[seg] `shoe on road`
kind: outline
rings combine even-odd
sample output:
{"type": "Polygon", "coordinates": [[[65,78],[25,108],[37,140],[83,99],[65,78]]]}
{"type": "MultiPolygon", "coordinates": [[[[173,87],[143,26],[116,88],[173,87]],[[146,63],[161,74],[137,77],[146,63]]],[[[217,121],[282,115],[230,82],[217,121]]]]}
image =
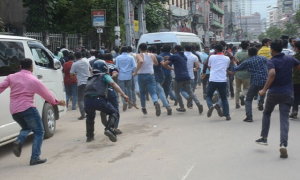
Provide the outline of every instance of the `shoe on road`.
{"type": "Polygon", "coordinates": [[[208,111],[207,113],[207,117],[211,117],[212,113],[214,109],[214,108],[215,107],[211,106],[208,111]]]}
{"type": "Polygon", "coordinates": [[[247,122],[253,122],[253,119],[251,117],[247,117],[242,121],[247,122]]]}
{"type": "Polygon", "coordinates": [[[261,138],[255,141],[255,142],[261,145],[263,145],[267,146],[268,144],[267,139],[261,138]]]}
{"type": "Polygon", "coordinates": [[[242,94],[239,98],[241,102],[241,106],[244,106],[245,104],[245,98],[242,94]]]}
{"type": "Polygon", "coordinates": [[[144,115],[147,115],[147,112],[146,108],[142,108],[142,111],[144,115]]]}
{"type": "Polygon", "coordinates": [[[193,107],[192,102],[192,98],[190,96],[187,100],[187,108],[191,108],[190,109],[193,107]]]}
{"type": "Polygon", "coordinates": [[[87,117],[84,115],[83,115],[79,117],[78,120],[83,120],[87,117]]]}
{"type": "Polygon", "coordinates": [[[158,102],[155,102],[154,104],[156,112],[156,115],[157,117],[161,115],[161,111],[160,106],[158,102]]]}
{"type": "Polygon", "coordinates": [[[14,141],[13,146],[13,153],[14,153],[16,157],[20,157],[22,150],[22,146],[20,141],[19,140],[15,140],[17,141],[14,141]]]}
{"type": "Polygon", "coordinates": [[[109,136],[110,141],[115,142],[117,141],[117,137],[116,136],[113,132],[108,129],[105,129],[104,135],[105,134],[108,138],[109,136]]]}
{"type": "Polygon", "coordinates": [[[280,158],[288,158],[287,150],[286,147],[282,146],[280,148],[280,158]]]}
{"type": "Polygon", "coordinates": [[[32,159],[31,158],[30,163],[31,167],[32,165],[36,165],[45,163],[47,160],[48,159],[34,159],[36,160],[32,159]]]}
{"type": "Polygon", "coordinates": [[[223,113],[220,106],[217,104],[213,107],[217,110],[218,115],[221,117],[223,117],[223,113]]]}
{"type": "Polygon", "coordinates": [[[298,114],[297,112],[293,111],[289,116],[289,118],[291,118],[296,119],[298,114]]]}
{"type": "Polygon", "coordinates": [[[176,99],[174,102],[174,106],[177,106],[178,105],[178,101],[176,99]]]}
{"type": "Polygon", "coordinates": [[[114,133],[117,134],[122,134],[122,131],[119,129],[114,129],[114,133]]]}
{"type": "Polygon", "coordinates": [[[226,120],[228,121],[232,119],[231,118],[230,116],[226,116],[226,120]]]}
{"type": "Polygon", "coordinates": [[[186,112],[186,109],[177,108],[175,109],[179,112],[186,112]]]}
{"type": "Polygon", "coordinates": [[[167,115],[172,115],[172,110],[169,105],[167,108],[166,106],[167,111],[167,115]]]}
{"type": "Polygon", "coordinates": [[[126,103],[124,104],[123,105],[123,111],[126,111],[127,109],[128,104],[126,103]]]}
{"type": "Polygon", "coordinates": [[[262,102],[259,102],[258,106],[258,110],[261,111],[265,110],[264,109],[263,104],[262,102]]]}
{"type": "Polygon", "coordinates": [[[86,142],[90,142],[94,140],[94,137],[87,137],[86,142]]]}
{"type": "Polygon", "coordinates": [[[201,113],[202,115],[203,109],[203,105],[199,104],[197,104],[198,110],[200,115],[201,113]]]}
{"type": "Polygon", "coordinates": [[[239,109],[240,107],[240,105],[238,103],[236,106],[236,109],[239,109]]]}

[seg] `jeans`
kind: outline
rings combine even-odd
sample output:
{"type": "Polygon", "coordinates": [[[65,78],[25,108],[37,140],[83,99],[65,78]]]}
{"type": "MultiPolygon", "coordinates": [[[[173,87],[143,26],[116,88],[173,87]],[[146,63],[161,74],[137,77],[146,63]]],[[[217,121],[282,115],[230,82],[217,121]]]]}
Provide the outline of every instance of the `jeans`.
{"type": "Polygon", "coordinates": [[[262,123],[262,127],[261,136],[265,138],[269,137],[268,136],[270,125],[270,121],[271,115],[276,105],[279,104],[280,118],[280,146],[283,146],[282,145],[286,147],[288,144],[289,121],[289,112],[294,100],[293,93],[287,92],[286,93],[274,94],[268,94],[263,114],[262,123]]]}
{"type": "Polygon", "coordinates": [[[162,102],[164,107],[168,107],[170,106],[167,100],[165,95],[164,90],[159,82],[156,82],[156,89],[158,96],[161,100],[162,102]]]}
{"type": "Polygon", "coordinates": [[[201,77],[201,69],[202,68],[198,69],[197,74],[197,78],[198,76],[197,81],[197,83],[200,87],[202,82],[200,75],[201,77]]]}
{"type": "Polygon", "coordinates": [[[140,91],[140,99],[142,108],[145,108],[146,106],[146,89],[147,89],[150,95],[153,102],[158,102],[158,97],[156,93],[156,84],[154,75],[150,74],[139,74],[138,76],[138,80],[140,91]]]}
{"type": "Polygon", "coordinates": [[[138,79],[138,74],[133,78],[135,86],[135,91],[139,93],[140,92],[139,88],[138,79]]]}
{"type": "Polygon", "coordinates": [[[208,74],[207,73],[204,79],[202,79],[203,93],[204,94],[206,95],[207,93],[207,88],[210,75],[208,74]]]}
{"type": "MultiPolygon", "coordinates": [[[[194,92],[196,88],[199,76],[198,71],[194,71],[194,77],[193,81],[194,81],[192,85],[192,91],[194,92]]],[[[201,84],[200,83],[200,85],[201,85],[201,84]]]]}
{"type": "Polygon", "coordinates": [[[197,105],[197,106],[201,104],[200,103],[196,96],[192,91],[191,84],[191,80],[185,80],[187,81],[177,82],[175,80],[175,92],[176,98],[180,106],[180,108],[184,108],[184,106],[181,95],[180,94],[181,89],[184,88],[187,93],[194,101],[197,105]]]}
{"type": "MultiPolygon", "coordinates": [[[[118,112],[120,114],[119,112],[119,105],[116,90],[115,92],[114,88],[109,87],[108,90],[108,103],[109,101],[112,105],[118,112]]],[[[115,128],[118,128],[119,123],[120,119],[120,115],[119,116],[119,120],[118,118],[115,123],[115,128]]]]}
{"type": "Polygon", "coordinates": [[[67,103],[68,103],[71,96],[73,97],[72,100],[72,110],[75,110],[76,109],[77,95],[77,84],[73,84],[69,85],[65,85],[66,95],[66,99],[67,103]]]}
{"type": "Polygon", "coordinates": [[[208,107],[211,108],[209,107],[213,106],[212,99],[214,93],[217,88],[220,96],[222,101],[223,113],[225,117],[230,116],[229,111],[229,106],[227,98],[226,89],[227,91],[227,82],[209,82],[207,89],[207,95],[206,99],[208,107]]]}
{"type": "MultiPolygon", "coordinates": [[[[189,96],[184,87],[181,88],[181,93],[183,97],[187,100],[189,97],[189,96]]],[[[195,82],[193,78],[191,81],[190,79],[191,85],[191,89],[193,89],[195,83],[193,82],[195,82]]]]}
{"type": "MultiPolygon", "coordinates": [[[[118,80],[118,83],[123,92],[127,95],[128,95],[130,101],[132,101],[132,89],[131,91],[132,87],[132,80],[118,80]]],[[[122,101],[124,105],[126,103],[124,99],[122,97],[122,101]]]]}
{"type": "Polygon", "coordinates": [[[166,98],[168,98],[168,95],[170,95],[170,99],[172,100],[176,100],[176,97],[172,89],[172,77],[170,74],[169,76],[165,76],[165,79],[162,85],[163,88],[165,93],[166,98]]]}
{"type": "Polygon", "coordinates": [[[35,160],[39,159],[41,152],[41,148],[44,136],[44,130],[41,118],[37,109],[33,107],[32,107],[22,112],[16,113],[12,115],[13,118],[21,127],[22,128],[18,137],[17,140],[19,140],[21,144],[24,144],[26,138],[31,131],[33,131],[34,135],[34,137],[32,147],[32,151],[31,160],[35,160]]]}
{"type": "MultiPolygon", "coordinates": [[[[252,118],[253,117],[252,114],[252,102],[255,95],[256,97],[258,93],[262,88],[263,90],[263,86],[258,86],[251,84],[248,90],[248,91],[245,102],[246,117],[248,118],[252,118]]],[[[263,103],[264,101],[265,96],[262,96],[260,101],[263,103]]]]}
{"type": "Polygon", "coordinates": [[[84,97],[86,84],[81,84],[83,85],[79,85],[77,90],[77,94],[78,104],[80,110],[81,116],[84,116],[85,115],[84,104],[84,97]]]}
{"type": "Polygon", "coordinates": [[[229,75],[229,90],[231,97],[234,97],[234,88],[233,87],[234,75],[229,75]]]}
{"type": "Polygon", "coordinates": [[[294,90],[294,101],[292,111],[294,112],[298,112],[298,108],[300,96],[300,84],[293,84],[294,90]]]}
{"type": "Polygon", "coordinates": [[[136,103],[136,93],[135,88],[136,90],[135,86],[135,82],[133,78],[132,80],[132,88],[131,89],[132,101],[135,105],[136,103]]]}
{"type": "Polygon", "coordinates": [[[235,101],[236,104],[239,104],[239,100],[241,89],[242,84],[243,84],[243,88],[242,95],[244,95],[244,97],[247,93],[249,88],[250,80],[251,79],[240,79],[236,77],[235,79],[236,85],[235,101]]]}

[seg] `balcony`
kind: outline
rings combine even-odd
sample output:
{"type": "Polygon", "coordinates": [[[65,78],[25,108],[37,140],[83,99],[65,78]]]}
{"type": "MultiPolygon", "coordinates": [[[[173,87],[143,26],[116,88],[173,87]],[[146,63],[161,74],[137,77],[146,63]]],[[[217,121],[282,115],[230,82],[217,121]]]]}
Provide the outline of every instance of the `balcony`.
{"type": "Polygon", "coordinates": [[[211,25],[216,27],[220,29],[223,29],[224,27],[224,25],[215,20],[212,20],[212,21],[211,25]]]}
{"type": "Polygon", "coordinates": [[[215,4],[214,3],[210,3],[210,10],[212,10],[216,12],[221,15],[224,15],[224,11],[215,4]]]}

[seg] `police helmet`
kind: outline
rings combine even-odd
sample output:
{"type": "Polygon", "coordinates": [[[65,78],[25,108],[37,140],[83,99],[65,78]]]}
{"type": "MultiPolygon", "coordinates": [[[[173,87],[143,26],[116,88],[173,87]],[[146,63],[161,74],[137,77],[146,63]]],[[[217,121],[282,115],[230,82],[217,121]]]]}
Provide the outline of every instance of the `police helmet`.
{"type": "Polygon", "coordinates": [[[93,67],[93,73],[108,73],[108,69],[109,71],[107,63],[103,60],[98,60],[94,62],[93,67]]]}

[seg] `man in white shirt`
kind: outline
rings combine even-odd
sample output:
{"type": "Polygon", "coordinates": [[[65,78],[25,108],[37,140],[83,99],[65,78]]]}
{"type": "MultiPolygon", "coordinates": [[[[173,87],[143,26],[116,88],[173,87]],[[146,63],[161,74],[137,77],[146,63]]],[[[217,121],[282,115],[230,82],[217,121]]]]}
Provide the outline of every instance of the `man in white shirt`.
{"type": "Polygon", "coordinates": [[[89,60],[87,61],[90,61],[96,59],[95,55],[96,51],[93,49],[90,50],[91,57],[87,59],[89,60]]]}
{"type": "MultiPolygon", "coordinates": [[[[191,45],[186,45],[184,54],[187,58],[187,67],[189,75],[191,79],[191,86],[192,90],[194,86],[195,85],[194,80],[195,79],[194,72],[198,70],[199,68],[199,62],[197,56],[196,56],[191,52],[192,48],[191,45]]],[[[181,89],[181,93],[187,100],[187,106],[188,108],[192,108],[192,99],[185,90],[184,88],[181,89]]]]}
{"type": "MultiPolygon", "coordinates": [[[[217,44],[214,48],[215,48],[216,55],[211,55],[209,58],[208,62],[208,66],[210,69],[210,74],[209,83],[207,89],[207,99],[206,97],[207,104],[209,109],[207,113],[207,117],[210,117],[214,108],[213,106],[212,99],[214,93],[217,88],[218,90],[222,101],[223,111],[223,116],[225,116],[227,121],[228,120],[232,120],[231,119],[229,112],[229,105],[228,103],[226,90],[227,88],[227,70],[230,64],[230,59],[222,53],[223,51],[223,47],[221,44],[217,44]]],[[[205,72],[202,73],[201,79],[205,79],[205,72]]]]}

